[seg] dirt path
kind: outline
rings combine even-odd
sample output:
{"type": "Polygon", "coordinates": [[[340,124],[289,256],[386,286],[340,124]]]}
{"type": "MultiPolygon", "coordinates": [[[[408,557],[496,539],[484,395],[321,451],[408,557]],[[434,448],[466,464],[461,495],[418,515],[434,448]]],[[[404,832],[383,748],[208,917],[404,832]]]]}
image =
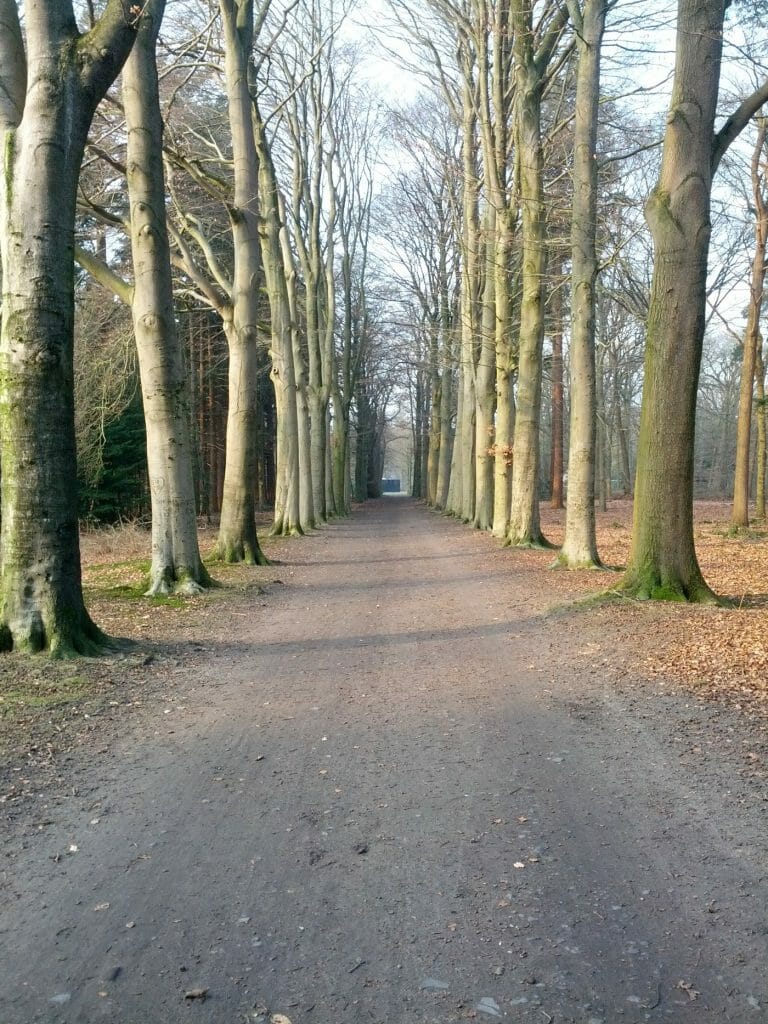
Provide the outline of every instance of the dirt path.
{"type": "MultiPolygon", "coordinates": [[[[105,756],[80,769],[75,798],[48,813],[53,820],[38,835],[8,838],[0,896],[0,1023],[43,1021],[136,1024],[263,1021],[282,1013],[294,1024],[441,1024],[471,1018],[545,1024],[669,1021],[679,1023],[768,1021],[766,804],[747,801],[709,731],[706,766],[681,755],[678,724],[702,719],[676,699],[619,688],[609,664],[601,674],[588,654],[601,637],[597,626],[573,615],[543,614],[544,596],[530,593],[486,538],[401,501],[391,499],[288,548],[292,564],[281,567],[285,585],[267,608],[241,606],[216,626],[217,643],[189,669],[169,673],[166,698],[105,756]]],[[[716,736],[728,734],[721,715],[716,736]]]]}

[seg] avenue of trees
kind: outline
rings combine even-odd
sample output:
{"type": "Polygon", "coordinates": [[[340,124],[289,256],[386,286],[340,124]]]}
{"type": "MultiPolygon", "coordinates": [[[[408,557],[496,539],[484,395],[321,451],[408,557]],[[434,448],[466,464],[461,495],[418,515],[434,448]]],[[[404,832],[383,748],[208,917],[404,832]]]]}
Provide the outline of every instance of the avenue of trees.
{"type": "Polygon", "coordinates": [[[364,72],[363,0],[103,0],[0,0],[0,67],[2,332],[0,338],[0,649],[46,650],[58,656],[96,651],[106,642],[82,601],[78,518],[150,514],[150,594],[197,594],[212,583],[198,547],[197,517],[216,517],[218,559],[264,564],[256,513],[269,506],[275,535],[302,535],[379,492],[389,423],[401,409],[411,408],[414,495],[511,545],[545,545],[538,510],[543,497],[567,508],[565,540],[556,563],[569,568],[599,565],[594,508],[616,491],[636,498],[631,562],[616,589],[635,597],[714,600],[699,569],[693,542],[693,492],[734,493],[734,527],[765,514],[766,416],[762,322],[768,204],[764,105],[768,87],[759,45],[767,30],[758,4],[687,0],[652,10],[655,27],[677,39],[664,116],[644,125],[627,98],[644,90],[644,64],[628,47],[622,71],[611,39],[648,21],[647,4],[624,0],[387,0],[385,32],[413,76],[413,96],[387,111],[364,72]],[[743,294],[737,315],[722,296],[743,294]]]}

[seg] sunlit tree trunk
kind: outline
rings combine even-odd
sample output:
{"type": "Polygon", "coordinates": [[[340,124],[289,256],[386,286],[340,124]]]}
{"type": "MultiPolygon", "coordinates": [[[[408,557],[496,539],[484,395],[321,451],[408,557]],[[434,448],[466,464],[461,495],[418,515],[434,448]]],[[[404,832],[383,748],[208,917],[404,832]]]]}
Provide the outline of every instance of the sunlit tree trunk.
{"type": "Polygon", "coordinates": [[[148,472],[152,511],[152,554],[149,594],[196,593],[210,582],[199,553],[193,471],[188,388],[182,349],[177,337],[166,216],[162,145],[163,130],[155,57],[156,44],[166,0],[155,0],[154,8],[140,20],[136,42],[124,68],[122,93],[127,132],[126,168],[130,211],[130,229],[134,274],[134,284],[131,305],[138,356],[147,439],[148,472]]]}
{"type": "Polygon", "coordinates": [[[480,328],[479,353],[475,375],[475,507],[473,524],[477,529],[490,530],[493,522],[494,444],[495,381],[496,371],[495,326],[496,316],[495,293],[496,277],[494,267],[496,251],[495,237],[496,229],[496,212],[490,205],[485,213],[483,236],[485,245],[484,254],[485,269],[480,328]]]}
{"type": "Polygon", "coordinates": [[[135,39],[135,23],[120,0],[110,0],[88,34],[79,34],[70,0],[43,0],[25,5],[26,58],[15,0],[0,0],[0,127],[3,175],[0,190],[0,261],[3,269],[2,322],[0,333],[0,457],[2,465],[0,548],[0,649],[47,650],[58,657],[95,651],[104,639],[86,611],[82,595],[77,510],[73,366],[73,258],[76,191],[85,142],[95,108],[119,72],[135,39]]]}
{"type": "Polygon", "coordinates": [[[570,416],[567,506],[565,536],[558,563],[570,568],[599,566],[595,518],[595,450],[596,432],[595,335],[597,263],[596,248],[597,198],[598,180],[596,152],[599,102],[601,45],[605,27],[607,0],[570,0],[568,5],[575,28],[578,57],[574,126],[573,195],[571,238],[571,266],[570,416]]]}
{"type": "Polygon", "coordinates": [[[442,339],[441,352],[442,363],[440,379],[440,426],[439,455],[435,503],[440,510],[447,507],[450,472],[453,446],[453,435],[451,426],[454,398],[454,369],[452,311],[447,282],[444,281],[441,296],[441,310],[440,314],[442,339]]]}
{"type": "Polygon", "coordinates": [[[254,28],[252,0],[219,0],[225,39],[225,76],[232,138],[234,193],[229,213],[234,249],[233,258],[232,319],[224,323],[230,352],[228,413],[226,437],[226,461],[219,532],[214,551],[215,556],[225,561],[267,564],[257,537],[255,514],[256,450],[256,419],[258,411],[258,375],[260,368],[258,347],[262,342],[259,331],[259,292],[262,274],[258,222],[258,167],[248,75],[254,28]]]}
{"type": "Polygon", "coordinates": [[[476,493],[475,458],[476,374],[474,350],[479,330],[478,266],[480,243],[478,204],[479,182],[476,103],[474,97],[475,62],[466,45],[462,51],[462,90],[461,94],[462,126],[462,217],[460,307],[459,378],[456,433],[453,451],[448,510],[467,523],[474,520],[476,493]]]}
{"type": "Polygon", "coordinates": [[[311,495],[311,477],[302,481],[300,469],[300,440],[298,396],[294,354],[294,313],[290,290],[293,273],[291,250],[283,244],[282,237],[284,230],[277,178],[264,123],[255,97],[253,103],[254,134],[258,163],[261,208],[260,231],[262,260],[270,308],[272,376],[277,406],[277,451],[276,468],[278,481],[273,528],[274,535],[299,535],[314,526],[312,502],[301,504],[301,490],[308,487],[311,495]]]}
{"type": "Polygon", "coordinates": [[[429,407],[428,452],[425,495],[429,506],[436,505],[437,482],[441,433],[440,421],[441,399],[441,390],[439,356],[439,325],[436,319],[429,327],[429,407]]]}
{"type": "Polygon", "coordinates": [[[647,202],[646,215],[654,241],[654,269],[648,320],[645,371],[638,451],[631,554],[621,589],[635,597],[712,602],[714,598],[701,573],[695,551],[693,531],[693,461],[696,400],[704,332],[712,176],[725,150],[768,96],[768,84],[748,98],[714,135],[726,0],[678,0],[677,53],[672,97],[667,122],[659,181],[647,202]]]}
{"type": "Polygon", "coordinates": [[[529,0],[512,0],[512,23],[514,34],[515,82],[514,137],[519,170],[522,250],[518,385],[514,435],[512,498],[507,543],[520,546],[541,545],[545,543],[540,527],[538,485],[539,479],[539,437],[541,406],[544,317],[543,284],[546,264],[545,247],[545,220],[542,183],[541,100],[546,71],[565,22],[565,16],[557,16],[537,49],[533,27],[533,3],[529,0]]]}

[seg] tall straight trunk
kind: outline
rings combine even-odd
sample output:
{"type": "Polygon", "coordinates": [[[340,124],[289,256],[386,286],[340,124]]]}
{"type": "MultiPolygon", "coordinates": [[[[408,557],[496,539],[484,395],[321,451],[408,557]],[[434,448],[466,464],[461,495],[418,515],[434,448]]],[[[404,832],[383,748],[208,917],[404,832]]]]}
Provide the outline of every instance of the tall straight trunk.
{"type": "Polygon", "coordinates": [[[598,507],[601,512],[605,512],[607,508],[610,486],[610,456],[607,435],[607,411],[605,397],[605,357],[607,349],[603,342],[600,349],[596,364],[595,397],[596,410],[595,447],[595,493],[598,507]]]}
{"type": "Polygon", "coordinates": [[[440,427],[439,456],[435,504],[441,510],[447,507],[453,444],[453,435],[451,429],[451,423],[453,403],[453,378],[454,372],[452,346],[452,330],[450,326],[450,318],[446,316],[443,327],[442,366],[440,381],[440,427]]]}
{"type": "Polygon", "coordinates": [[[254,136],[257,154],[261,205],[260,236],[262,261],[270,307],[272,379],[277,409],[277,474],[279,482],[276,498],[272,534],[277,535],[300,535],[314,525],[313,508],[301,505],[299,414],[293,340],[293,313],[290,290],[293,256],[282,243],[284,229],[277,178],[263,120],[255,97],[253,103],[254,136]],[[309,517],[305,521],[302,512],[309,517]]]}
{"type": "Polygon", "coordinates": [[[511,211],[507,209],[498,215],[495,263],[495,315],[496,410],[494,442],[494,504],[492,532],[495,537],[502,539],[506,537],[510,519],[513,467],[513,439],[516,415],[513,388],[512,301],[512,279],[511,264],[514,235],[511,224],[511,211]]]}
{"type": "Polygon", "coordinates": [[[164,173],[162,159],[162,122],[155,55],[156,44],[166,0],[155,0],[154,10],[141,18],[134,47],[123,71],[123,99],[127,132],[127,177],[134,284],[131,308],[138,355],[147,438],[147,455],[152,514],[152,559],[148,594],[166,594],[172,592],[199,593],[210,581],[199,554],[190,429],[189,393],[183,354],[176,329],[169,245],[166,224],[164,173]]]}
{"type": "Polygon", "coordinates": [[[439,326],[436,322],[430,326],[429,364],[429,404],[428,449],[426,481],[426,497],[428,505],[435,506],[437,499],[437,482],[439,466],[441,431],[440,417],[441,407],[441,393],[439,359],[439,326]]]}
{"type": "Polygon", "coordinates": [[[550,468],[551,504],[554,509],[562,509],[564,505],[564,393],[563,370],[563,303],[562,288],[557,287],[553,293],[552,362],[551,370],[552,384],[551,409],[551,451],[550,468]]]}
{"type": "Polygon", "coordinates": [[[538,489],[539,475],[539,435],[541,404],[544,327],[543,283],[546,263],[544,238],[545,224],[542,185],[543,163],[541,137],[541,93],[543,82],[542,72],[534,54],[531,0],[514,0],[512,17],[514,30],[515,76],[514,133],[519,171],[522,238],[522,250],[518,388],[514,438],[512,498],[507,543],[524,546],[545,544],[540,526],[538,489]]]}
{"type": "Polygon", "coordinates": [[[258,208],[258,166],[248,74],[253,38],[253,0],[219,0],[225,39],[225,75],[232,141],[234,184],[233,203],[229,210],[233,247],[232,319],[224,324],[230,351],[226,443],[226,459],[219,533],[214,550],[215,556],[225,561],[268,564],[258,541],[255,516],[256,438],[258,409],[259,335],[259,284],[262,276],[258,208]]]}
{"type": "Polygon", "coordinates": [[[480,235],[478,205],[479,183],[478,164],[477,121],[474,97],[474,66],[472,58],[465,48],[462,54],[462,225],[460,297],[459,391],[456,432],[453,453],[448,510],[467,523],[474,520],[476,493],[475,460],[476,380],[475,346],[479,330],[478,316],[479,304],[478,292],[480,235]]]}
{"type": "Polygon", "coordinates": [[[768,124],[766,117],[759,117],[758,122],[758,131],[751,162],[751,181],[756,213],[754,252],[751,273],[748,315],[743,348],[737,427],[733,506],[731,520],[732,526],[738,529],[747,528],[749,524],[750,469],[750,445],[752,429],[752,412],[757,348],[761,344],[760,323],[764,296],[766,268],[766,241],[768,237],[768,207],[764,193],[764,167],[766,135],[768,124]]]}
{"type": "Polygon", "coordinates": [[[597,196],[598,181],[596,151],[599,103],[601,46],[605,27],[607,0],[584,0],[580,11],[578,0],[572,0],[568,4],[575,27],[578,56],[575,111],[573,172],[574,186],[571,232],[571,289],[570,406],[568,486],[565,537],[557,563],[570,568],[588,567],[600,565],[596,542],[595,495],[596,394],[595,369],[595,338],[597,261],[596,250],[597,196]]]}
{"type": "Polygon", "coordinates": [[[348,480],[349,454],[349,408],[345,406],[340,391],[336,388],[333,395],[334,421],[333,452],[333,483],[335,507],[338,515],[345,516],[349,514],[350,510],[349,493],[347,484],[348,480]]]}
{"type": "Polygon", "coordinates": [[[473,524],[477,529],[490,530],[493,522],[494,443],[495,381],[496,370],[495,325],[496,316],[495,297],[495,253],[496,213],[492,207],[487,207],[484,228],[485,251],[484,256],[485,267],[479,347],[479,354],[475,375],[475,508],[473,524]]]}
{"type": "Polygon", "coordinates": [[[632,491],[632,484],[628,429],[622,409],[623,404],[623,395],[621,389],[617,388],[614,398],[615,402],[615,424],[618,437],[621,463],[622,493],[624,497],[631,497],[632,491]]]}
{"type": "Polygon", "coordinates": [[[284,208],[281,202],[281,223],[280,240],[283,257],[283,266],[287,275],[286,280],[289,305],[296,407],[297,415],[298,461],[299,521],[304,532],[315,528],[313,486],[311,464],[311,428],[308,398],[307,371],[301,335],[299,305],[297,293],[297,274],[284,208]]]}
{"type": "Polygon", "coordinates": [[[768,96],[768,82],[745,101],[714,135],[726,0],[679,0],[675,73],[670,110],[668,115],[659,181],[645,208],[653,238],[655,259],[648,318],[644,384],[639,438],[631,554],[621,589],[635,597],[713,602],[714,596],[704,580],[696,556],[693,532],[693,457],[696,402],[705,319],[712,177],[724,152],[768,96]]]}
{"type": "Polygon", "coordinates": [[[766,425],[765,366],[764,366],[762,337],[759,337],[756,351],[755,382],[757,405],[756,414],[756,471],[755,517],[759,520],[764,520],[766,516],[766,425]]]}
{"type": "Polygon", "coordinates": [[[71,2],[47,0],[25,5],[26,57],[15,0],[0,0],[0,140],[3,177],[0,189],[0,263],[2,267],[2,323],[0,329],[0,459],[3,465],[0,495],[0,649],[47,650],[56,657],[95,652],[105,639],[86,612],[82,592],[77,511],[73,362],[74,289],[73,284],[74,225],[78,179],[87,134],[96,107],[120,71],[135,39],[135,26],[120,0],[110,0],[92,30],[82,36],[78,31],[71,2]]]}
{"type": "MultiPolygon", "coordinates": [[[[492,5],[478,5],[475,32],[478,60],[479,131],[482,147],[485,188],[489,211],[486,250],[483,320],[483,341],[477,378],[484,383],[488,369],[485,364],[491,353],[486,347],[487,334],[491,335],[494,389],[493,425],[484,443],[492,464],[493,484],[490,488],[483,482],[476,511],[476,524],[482,526],[479,516],[489,498],[492,504],[490,527],[495,537],[505,537],[509,518],[511,483],[511,453],[514,413],[512,379],[513,349],[511,333],[512,309],[512,286],[511,263],[517,213],[515,198],[509,184],[510,117],[513,92],[511,55],[510,0],[500,0],[492,5]]],[[[478,468],[486,469],[479,447],[476,455],[478,468]]],[[[485,407],[479,415],[487,416],[485,407]]]]}

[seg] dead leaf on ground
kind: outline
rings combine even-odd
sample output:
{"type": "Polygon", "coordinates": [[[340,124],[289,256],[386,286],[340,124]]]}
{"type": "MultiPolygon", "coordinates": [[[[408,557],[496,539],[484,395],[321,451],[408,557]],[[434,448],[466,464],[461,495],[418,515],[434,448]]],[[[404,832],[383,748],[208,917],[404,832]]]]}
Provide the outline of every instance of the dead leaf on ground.
{"type": "Polygon", "coordinates": [[[691,1001],[695,1000],[699,997],[700,993],[693,988],[692,984],[684,981],[685,980],[680,980],[676,987],[686,993],[691,1001]]]}

